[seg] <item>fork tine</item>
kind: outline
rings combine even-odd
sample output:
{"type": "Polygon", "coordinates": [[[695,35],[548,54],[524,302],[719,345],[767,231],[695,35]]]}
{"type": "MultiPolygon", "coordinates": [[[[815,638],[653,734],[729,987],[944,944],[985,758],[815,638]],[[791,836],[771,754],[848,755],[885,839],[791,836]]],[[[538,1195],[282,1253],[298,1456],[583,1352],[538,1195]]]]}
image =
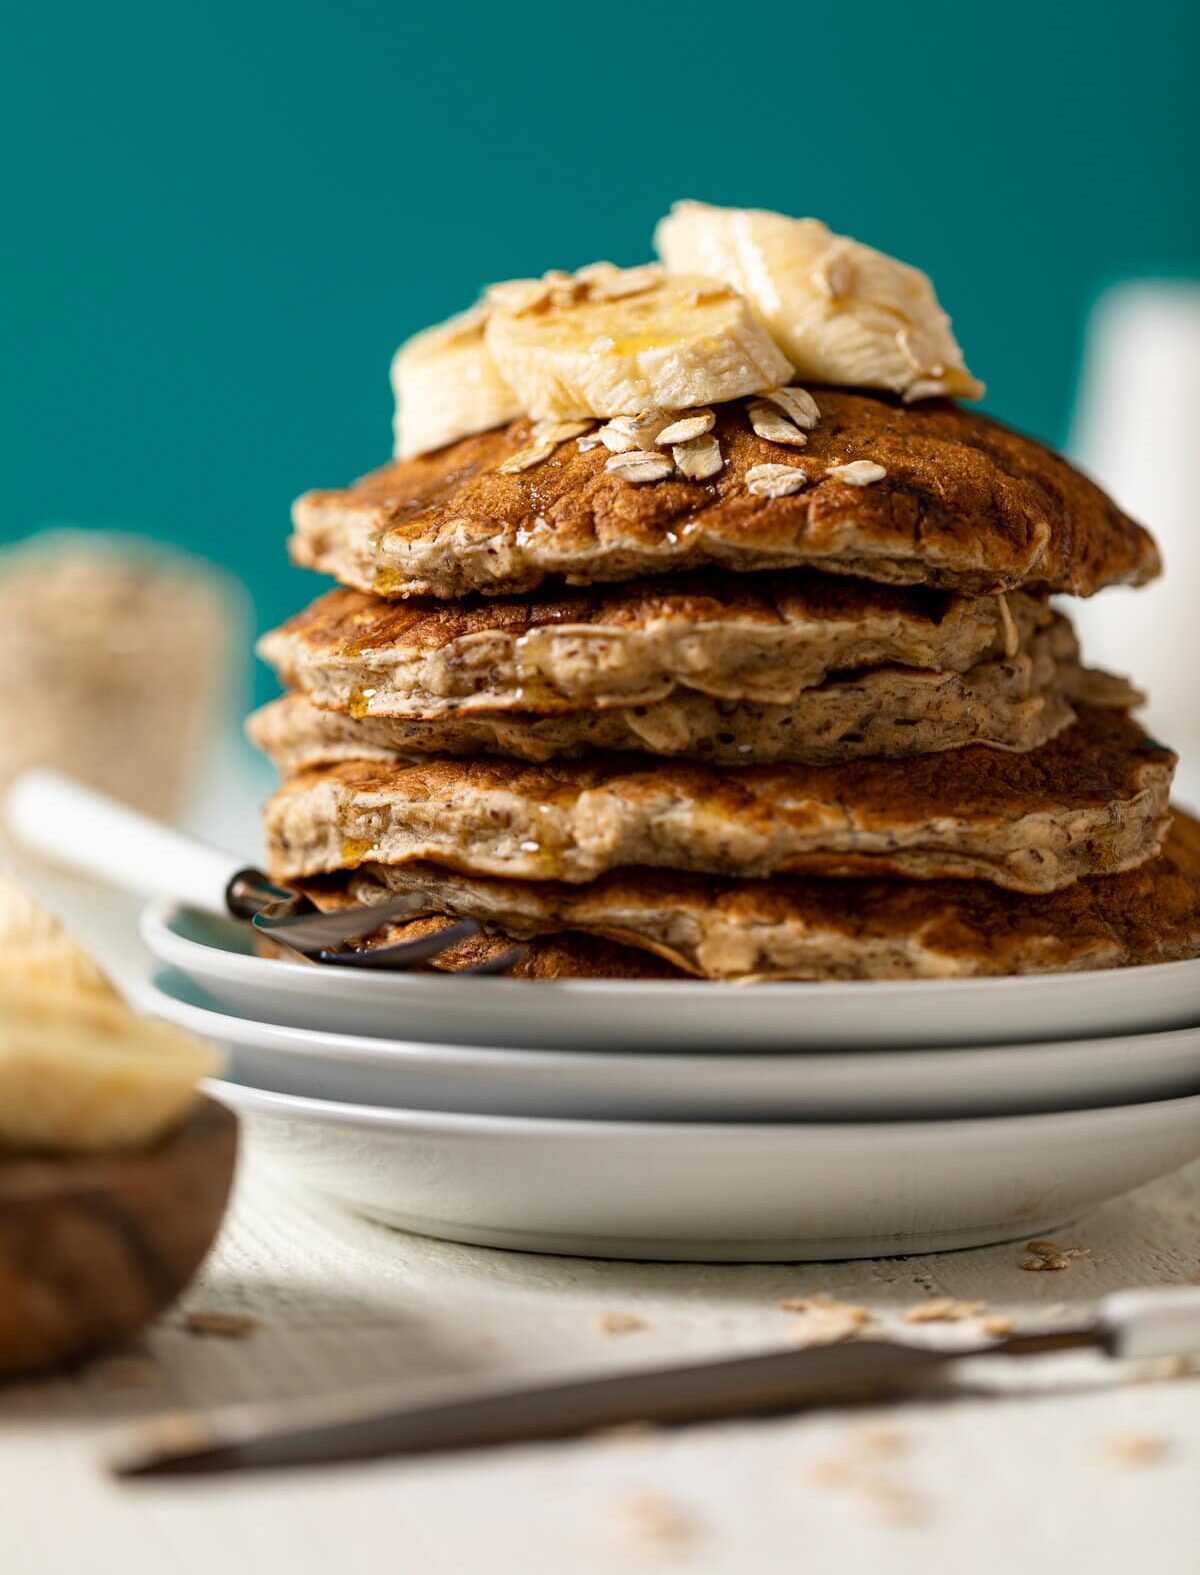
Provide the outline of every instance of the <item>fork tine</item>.
{"type": "Polygon", "coordinates": [[[387,925],[429,910],[432,901],[427,894],[417,892],[398,896],[377,904],[361,904],[330,912],[313,911],[297,914],[289,903],[272,903],[254,915],[251,921],[255,928],[275,939],[283,940],[292,948],[310,955],[321,953],[348,941],[361,938],[387,925]]]}
{"type": "MultiPolygon", "coordinates": [[[[358,904],[326,913],[312,908],[307,899],[296,895],[266,904],[251,916],[252,926],[301,961],[330,966],[397,971],[412,968],[439,955],[479,932],[481,925],[473,919],[455,920],[440,930],[414,940],[358,951],[342,950],[346,943],[363,937],[390,924],[428,913],[433,903],[428,894],[414,891],[376,904],[358,904]]],[[[529,950],[521,943],[484,962],[454,971],[467,974],[501,974],[510,970],[529,950]]]]}
{"type": "Polygon", "coordinates": [[[441,930],[414,940],[368,950],[347,952],[324,950],[317,953],[315,960],[320,963],[335,966],[374,969],[407,969],[440,954],[459,941],[476,934],[480,927],[476,920],[467,919],[452,923],[441,930]]]}

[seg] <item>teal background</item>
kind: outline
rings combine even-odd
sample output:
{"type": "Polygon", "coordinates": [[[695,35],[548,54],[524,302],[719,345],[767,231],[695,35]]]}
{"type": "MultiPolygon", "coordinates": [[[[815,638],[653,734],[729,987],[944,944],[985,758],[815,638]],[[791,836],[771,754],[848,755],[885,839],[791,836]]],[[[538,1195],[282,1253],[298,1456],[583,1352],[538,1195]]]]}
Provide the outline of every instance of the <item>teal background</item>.
{"type": "Polygon", "coordinates": [[[629,264],[647,256],[653,223],[679,195],[812,215],[930,270],[995,412],[1054,441],[1064,436],[1085,309],[1103,284],[1132,272],[1200,273],[1195,97],[1200,8],[1185,3],[935,4],[571,6],[182,3],[72,3],[11,14],[0,79],[8,233],[0,256],[7,356],[3,385],[4,536],[56,522],[143,528],[226,562],[251,585],[264,624],[307,601],[318,583],[284,564],[288,501],[308,485],[337,485],[385,458],[389,441],[388,358],[402,337],[470,302],[483,282],[606,257],[629,264]]]}

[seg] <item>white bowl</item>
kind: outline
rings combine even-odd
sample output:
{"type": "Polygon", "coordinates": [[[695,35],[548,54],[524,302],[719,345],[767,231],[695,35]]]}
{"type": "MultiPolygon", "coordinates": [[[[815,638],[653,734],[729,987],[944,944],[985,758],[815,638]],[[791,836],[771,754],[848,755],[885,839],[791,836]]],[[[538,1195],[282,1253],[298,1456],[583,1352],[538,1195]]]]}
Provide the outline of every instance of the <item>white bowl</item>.
{"type": "Polygon", "coordinates": [[[770,1125],[630,1123],[554,1120],[403,1110],[312,1100],[214,1080],[207,1090],[242,1116],[250,1146],[291,1179],[395,1227],[466,1243],[539,1252],[642,1259],[733,1261],[798,1261],[925,1252],[1045,1235],[1086,1210],[1200,1156],[1200,1095],[1103,1109],[962,1120],[770,1125]]]}
{"type": "Polygon", "coordinates": [[[286,962],[253,956],[248,927],[160,899],[149,904],[142,917],[142,937],[155,958],[187,974],[227,1011],[291,1026],[367,1035],[456,1043],[605,1050],[619,1043],[656,1050],[777,1050],[992,1044],[1000,1033],[1010,1042],[1137,1033],[1192,1026],[1200,1012],[1200,959],[1153,966],[1085,973],[938,981],[771,983],[744,987],[703,981],[533,981],[427,973],[378,973],[286,962]]]}
{"type": "Polygon", "coordinates": [[[761,1121],[937,1117],[1075,1108],[1182,1095],[1200,1091],[1200,1027],[1142,1036],[1016,1046],[819,1052],[649,1054],[616,1046],[607,1053],[470,1047],[337,1034],[261,1022],[212,1010],[203,993],[181,973],[164,969],[138,992],[143,1008],[221,1044],[231,1055],[232,1075],[239,1081],[279,1092],[372,1105],[519,1115],[641,1120],[761,1121]]]}

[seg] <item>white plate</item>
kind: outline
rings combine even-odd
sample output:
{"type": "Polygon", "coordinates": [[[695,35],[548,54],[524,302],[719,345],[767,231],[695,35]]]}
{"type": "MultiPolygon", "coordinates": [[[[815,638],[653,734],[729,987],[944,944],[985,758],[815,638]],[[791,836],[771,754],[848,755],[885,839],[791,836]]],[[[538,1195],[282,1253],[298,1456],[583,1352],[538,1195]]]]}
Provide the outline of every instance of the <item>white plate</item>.
{"type": "Polygon", "coordinates": [[[846,983],[775,983],[742,987],[701,981],[532,981],[426,973],[384,974],[283,962],[253,956],[247,927],[159,899],[143,910],[142,938],[157,959],[183,971],[228,1010],[256,1019],[338,1032],[466,1044],[605,1049],[619,1043],[662,1051],[961,1045],[993,1043],[1000,1034],[1011,1043],[1189,1027],[1200,1013],[1200,959],[1140,968],[1016,978],[846,983]]]}
{"type": "Polygon", "coordinates": [[[924,1252],[1046,1235],[1091,1206],[1155,1178],[1200,1155],[1200,1096],[1092,1110],[968,1120],[839,1124],[739,1125],[588,1122],[410,1111],[312,1100],[215,1081],[208,1090],[242,1115],[250,1145],[292,1178],[376,1219],[415,1232],[478,1245],[602,1257],[724,1261],[800,1261],[924,1252]]]}
{"type": "Polygon", "coordinates": [[[1030,1045],[857,1052],[650,1054],[618,1049],[605,1053],[454,1046],[337,1034],[282,1026],[220,1013],[194,984],[175,970],[163,970],[138,992],[143,1008],[223,1045],[231,1055],[236,1080],[283,1093],[376,1105],[514,1115],[640,1120],[759,1121],[936,1117],[1076,1108],[1190,1094],[1200,1089],[1200,1027],[1144,1036],[1030,1045]]]}

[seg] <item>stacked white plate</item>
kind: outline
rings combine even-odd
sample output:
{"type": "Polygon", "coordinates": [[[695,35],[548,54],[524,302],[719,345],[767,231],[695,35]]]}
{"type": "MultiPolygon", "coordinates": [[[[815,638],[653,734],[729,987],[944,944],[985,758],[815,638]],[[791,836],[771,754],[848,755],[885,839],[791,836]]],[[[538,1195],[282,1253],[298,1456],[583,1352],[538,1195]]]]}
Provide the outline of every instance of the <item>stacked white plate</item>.
{"type": "Polygon", "coordinates": [[[800,1260],[930,1251],[1046,1234],[1097,1204],[1200,1156],[1200,961],[1098,973],[971,981],[726,986],[700,982],[542,981],[329,969],[256,958],[246,928],[166,901],[147,908],[142,933],[159,965],[142,1005],[227,1047],[230,1072],[211,1091],[242,1114],[250,1143],[289,1177],[391,1225],[452,1240],[535,1251],[655,1259],[800,1260]]]}

